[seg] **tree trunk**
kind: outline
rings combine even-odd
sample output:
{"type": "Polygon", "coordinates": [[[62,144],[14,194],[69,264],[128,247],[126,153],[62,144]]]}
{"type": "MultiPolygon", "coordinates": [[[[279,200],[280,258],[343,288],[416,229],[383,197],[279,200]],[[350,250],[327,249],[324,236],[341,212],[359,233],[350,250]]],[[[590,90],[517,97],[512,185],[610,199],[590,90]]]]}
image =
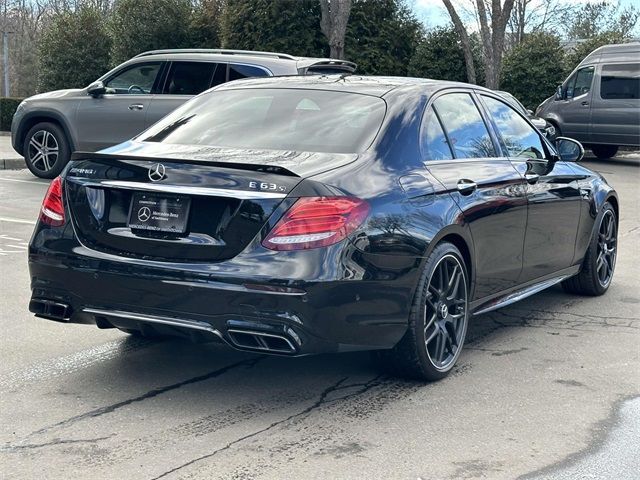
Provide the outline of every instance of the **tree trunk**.
{"type": "Polygon", "coordinates": [[[320,24],[322,32],[327,39],[329,44],[331,58],[344,59],[344,51],[346,30],[352,4],[352,0],[320,0],[321,12],[321,19],[320,24]]]}
{"type": "Polygon", "coordinates": [[[464,56],[468,83],[476,84],[476,74],[472,49],[468,33],[461,20],[454,8],[450,0],[443,0],[443,2],[448,11],[454,25],[454,27],[460,38],[464,56]]]}

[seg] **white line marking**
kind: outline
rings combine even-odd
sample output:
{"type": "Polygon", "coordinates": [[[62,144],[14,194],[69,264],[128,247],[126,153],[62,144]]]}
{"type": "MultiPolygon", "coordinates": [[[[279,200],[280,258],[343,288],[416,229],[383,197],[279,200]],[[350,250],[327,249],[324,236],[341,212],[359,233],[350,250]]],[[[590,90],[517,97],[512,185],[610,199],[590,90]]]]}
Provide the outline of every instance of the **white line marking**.
{"type": "Polygon", "coordinates": [[[18,223],[25,224],[34,225],[37,223],[34,221],[26,220],[7,217],[0,217],[0,221],[18,223]]]}
{"type": "Polygon", "coordinates": [[[17,238],[11,237],[10,237],[7,235],[0,235],[1,240],[2,239],[5,239],[11,241],[18,242],[22,242],[22,240],[17,238]]]}
{"type": "Polygon", "coordinates": [[[23,249],[23,250],[27,249],[27,247],[23,245],[21,245],[7,244],[6,247],[13,248],[23,249]]]}
{"type": "Polygon", "coordinates": [[[48,182],[44,181],[43,182],[28,180],[13,179],[5,178],[0,178],[0,181],[14,182],[23,183],[30,183],[40,185],[48,185],[48,182]]]}

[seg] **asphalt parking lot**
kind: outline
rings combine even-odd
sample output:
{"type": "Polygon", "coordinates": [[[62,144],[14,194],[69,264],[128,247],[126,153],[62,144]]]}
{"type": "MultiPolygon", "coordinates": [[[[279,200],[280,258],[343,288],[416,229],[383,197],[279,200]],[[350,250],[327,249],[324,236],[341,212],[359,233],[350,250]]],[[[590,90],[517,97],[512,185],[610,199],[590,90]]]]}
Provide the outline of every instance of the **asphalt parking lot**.
{"type": "Polygon", "coordinates": [[[0,476],[4,479],[159,479],[270,479],[274,478],[411,479],[636,479],[640,466],[640,357],[640,283],[637,267],[640,261],[640,154],[626,154],[605,162],[589,158],[583,163],[604,174],[621,195],[621,215],[618,262],[612,287],[603,298],[573,297],[556,287],[505,309],[473,319],[467,345],[453,374],[443,381],[426,385],[382,376],[371,364],[367,352],[291,359],[249,355],[210,345],[196,345],[176,340],[139,340],[117,331],[77,325],[64,325],[34,318],[26,309],[30,297],[26,247],[47,184],[24,171],[0,171],[0,411],[2,426],[0,445],[0,476]]]}

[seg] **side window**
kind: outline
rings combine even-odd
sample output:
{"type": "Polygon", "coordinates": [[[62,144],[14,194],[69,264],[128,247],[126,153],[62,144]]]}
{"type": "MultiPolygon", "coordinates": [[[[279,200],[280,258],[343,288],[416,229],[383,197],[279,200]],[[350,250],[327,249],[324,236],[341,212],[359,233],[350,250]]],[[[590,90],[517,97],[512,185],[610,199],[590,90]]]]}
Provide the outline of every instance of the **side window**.
{"type": "Polygon", "coordinates": [[[421,127],[422,149],[423,158],[427,160],[435,160],[452,159],[453,155],[439,120],[432,107],[425,113],[425,117],[421,127]]]}
{"type": "Polygon", "coordinates": [[[506,146],[509,157],[518,157],[542,159],[545,151],[539,135],[535,128],[530,125],[510,106],[503,102],[487,96],[482,95],[482,98],[506,146]]]}
{"type": "Polygon", "coordinates": [[[217,68],[216,68],[211,82],[210,87],[214,87],[224,83],[228,80],[226,78],[227,74],[227,70],[228,64],[224,63],[219,63],[221,64],[217,64],[217,68]]]}
{"type": "Polygon", "coordinates": [[[258,67],[247,65],[243,65],[229,64],[229,81],[250,77],[261,77],[268,76],[268,73],[263,69],[258,67]]]}
{"type": "Polygon", "coordinates": [[[150,94],[152,90],[162,63],[158,62],[156,63],[148,63],[135,65],[117,73],[114,77],[112,77],[105,82],[105,86],[108,94],[150,94]]]}
{"type": "Polygon", "coordinates": [[[454,93],[441,96],[434,103],[434,107],[439,116],[446,131],[456,158],[472,158],[495,157],[496,153],[494,146],[486,126],[479,111],[470,95],[466,93],[454,93]]]}
{"type": "MultiPolygon", "coordinates": [[[[218,64],[203,62],[173,62],[169,71],[167,79],[162,93],[177,95],[196,95],[208,89],[215,70],[218,64]]],[[[224,69],[224,64],[218,68],[224,69]]]]}
{"type": "Polygon", "coordinates": [[[589,92],[591,87],[594,73],[594,66],[590,66],[578,70],[575,75],[575,81],[571,80],[567,87],[566,98],[569,99],[580,96],[589,92]]]}
{"type": "Polygon", "coordinates": [[[606,65],[602,66],[600,93],[600,97],[605,100],[620,99],[640,99],[640,64],[620,64],[618,65],[606,65]]]}

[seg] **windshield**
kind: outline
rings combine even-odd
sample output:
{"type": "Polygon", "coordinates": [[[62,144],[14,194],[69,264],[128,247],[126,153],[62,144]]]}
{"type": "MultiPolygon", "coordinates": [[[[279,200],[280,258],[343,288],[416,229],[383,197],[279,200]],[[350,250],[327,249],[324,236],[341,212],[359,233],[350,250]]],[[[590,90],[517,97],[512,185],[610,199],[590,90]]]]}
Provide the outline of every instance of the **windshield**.
{"type": "Polygon", "coordinates": [[[140,141],[174,144],[201,145],[229,148],[286,150],[337,153],[357,153],[366,149],[373,141],[382,123],[386,108],[385,102],[380,97],[342,92],[296,89],[240,89],[213,91],[189,102],[154,125],[139,137],[140,141]]]}

